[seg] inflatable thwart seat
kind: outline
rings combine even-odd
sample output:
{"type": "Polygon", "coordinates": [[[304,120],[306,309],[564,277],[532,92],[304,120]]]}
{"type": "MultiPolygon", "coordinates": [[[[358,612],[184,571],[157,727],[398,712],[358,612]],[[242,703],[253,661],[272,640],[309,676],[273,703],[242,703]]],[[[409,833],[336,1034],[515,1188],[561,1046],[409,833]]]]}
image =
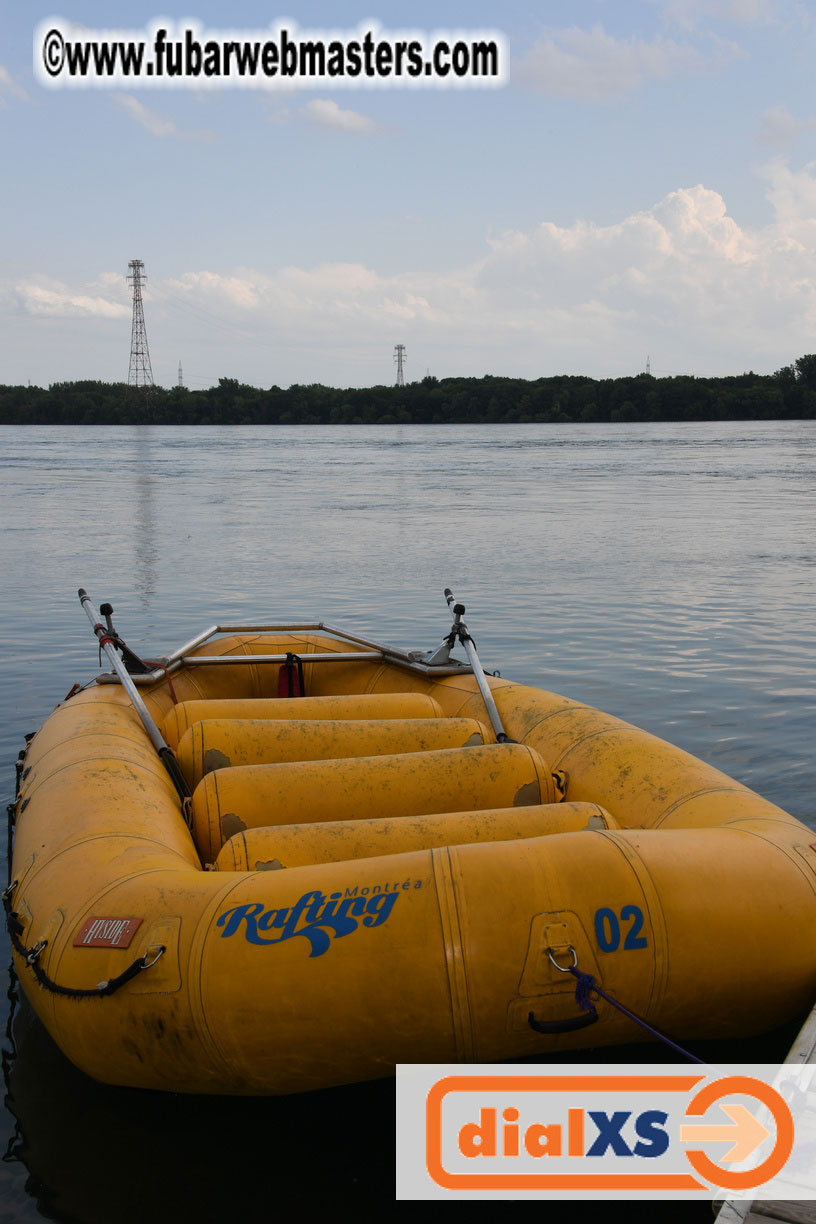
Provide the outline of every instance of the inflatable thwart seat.
{"type": "Polygon", "coordinates": [[[262,1093],[292,1092],[390,1074],[396,1062],[478,1062],[631,1041],[642,1036],[633,1021],[601,998],[588,1030],[565,966],[573,963],[631,1011],[678,1040],[762,1032],[805,1009],[816,987],[816,852],[811,831],[773,804],[681,750],[613,717],[553,694],[489,676],[485,693],[469,665],[397,652],[323,626],[210,632],[140,679],[137,694],[160,738],[157,744],[127,690],[108,676],[59,705],[29,744],[22,767],[8,913],[18,974],[42,1021],[75,1064],[105,1082],[187,1092],[262,1093]],[[282,659],[291,696],[280,696],[282,659]]]}

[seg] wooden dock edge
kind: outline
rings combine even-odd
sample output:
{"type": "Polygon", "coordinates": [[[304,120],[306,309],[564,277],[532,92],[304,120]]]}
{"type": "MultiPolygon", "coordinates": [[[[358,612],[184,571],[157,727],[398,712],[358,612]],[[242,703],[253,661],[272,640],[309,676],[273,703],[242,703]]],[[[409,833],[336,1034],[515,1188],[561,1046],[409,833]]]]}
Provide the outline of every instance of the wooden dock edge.
{"type": "MultiPolygon", "coordinates": [[[[781,1221],[785,1224],[816,1224],[816,1201],[784,1200],[737,1200],[727,1199],[722,1202],[717,1212],[717,1203],[715,1199],[716,1224],[762,1224],[767,1221],[781,1221]]],[[[811,1011],[784,1060],[785,1064],[795,1064],[804,1065],[816,1062],[816,1003],[811,1011]]]]}

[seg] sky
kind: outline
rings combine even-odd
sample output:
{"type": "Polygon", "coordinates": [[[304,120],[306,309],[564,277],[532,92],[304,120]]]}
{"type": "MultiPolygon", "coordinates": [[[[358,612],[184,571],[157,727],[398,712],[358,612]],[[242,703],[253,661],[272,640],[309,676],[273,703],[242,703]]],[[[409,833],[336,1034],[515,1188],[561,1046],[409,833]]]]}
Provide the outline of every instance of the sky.
{"type": "Polygon", "coordinates": [[[395,345],[406,345],[405,379],[503,375],[530,378],[563,374],[615,377],[635,374],[716,376],[774,371],[816,348],[816,7],[793,0],[555,0],[364,2],[308,0],[297,5],[217,0],[111,3],[0,0],[0,383],[42,385],[75,379],[128,380],[132,315],[128,260],[145,261],[144,311],[154,381],[172,387],[181,361],[185,386],[199,390],[226,376],[259,387],[317,383],[343,387],[393,383],[395,345]],[[505,81],[500,87],[338,88],[333,82],[276,88],[171,88],[131,78],[114,88],[49,88],[35,71],[34,31],[48,18],[85,29],[146,31],[159,19],[194,18],[202,31],[260,31],[288,18],[301,32],[352,31],[373,20],[385,37],[398,31],[495,31],[503,38],[505,81]]]}

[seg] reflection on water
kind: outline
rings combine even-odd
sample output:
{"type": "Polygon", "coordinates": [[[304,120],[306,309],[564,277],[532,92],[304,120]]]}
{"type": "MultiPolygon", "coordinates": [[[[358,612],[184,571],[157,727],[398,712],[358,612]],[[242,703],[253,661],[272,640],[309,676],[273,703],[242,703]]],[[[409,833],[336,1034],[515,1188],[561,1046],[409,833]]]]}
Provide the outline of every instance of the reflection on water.
{"type": "MultiPolygon", "coordinates": [[[[16,1184],[21,1210],[29,1203],[48,1219],[81,1224],[173,1224],[188,1219],[201,1224],[232,1219],[267,1220],[281,1213],[324,1208],[342,1216],[392,1203],[394,1196],[394,1083],[386,1080],[281,1098],[231,1098],[197,1097],[113,1088],[93,1082],[75,1069],[52,1043],[25,1000],[14,1018],[14,1054],[4,1058],[6,1102],[16,1121],[0,1177],[0,1195],[9,1203],[16,1184]]],[[[693,1052],[711,1063],[782,1061],[803,1017],[768,1038],[694,1044],[693,1052]]],[[[683,1061],[666,1046],[643,1045],[586,1052],[586,1062],[666,1063],[683,1061]]],[[[711,1205],[661,1204],[660,1220],[710,1224],[711,1205]]],[[[654,1220],[654,1203],[627,1203],[627,1220],[654,1220]]],[[[33,1214],[0,1213],[2,1221],[35,1219],[33,1214]]],[[[576,1061],[574,1053],[550,1058],[551,1063],[576,1061]]]]}
{"type": "Polygon", "coordinates": [[[144,608],[150,608],[156,587],[156,571],[160,548],[155,517],[154,492],[153,486],[156,478],[152,468],[152,456],[155,446],[153,427],[147,425],[134,428],[137,459],[135,474],[135,510],[133,542],[135,586],[142,599],[144,608]]]}
{"type": "MultiPolygon", "coordinates": [[[[432,647],[450,626],[442,588],[462,599],[485,666],[526,683],[562,691],[662,735],[743,781],[815,827],[816,601],[813,526],[816,503],[816,423],[677,425],[163,429],[2,428],[0,454],[0,548],[9,597],[0,626],[0,758],[7,762],[7,799],[19,745],[73,685],[96,671],[96,646],[75,594],[78,585],[115,606],[117,628],[146,656],[166,653],[215,621],[323,619],[404,647],[432,647]]],[[[338,1207],[390,1202],[393,1195],[392,1088],[387,1082],[282,1101],[219,1101],[157,1096],[94,1085],[66,1064],[25,1008],[14,1026],[20,1054],[10,1066],[9,1111],[1,1114],[14,1159],[0,1165],[0,1221],[93,1221],[264,1216],[297,1203],[338,1207]]],[[[9,961],[6,935],[1,936],[0,965],[9,961]]]]}
{"type": "Polygon", "coordinates": [[[27,1190],[45,1218],[96,1224],[177,1224],[178,1220],[220,1221],[238,1218],[264,1220],[299,1206],[365,1208],[393,1199],[394,1172],[393,1145],[394,1084],[391,1080],[287,1098],[231,1098],[197,1097],[113,1088],[92,1081],[72,1067],[48,1037],[27,1003],[21,1004],[14,1023],[15,1054],[8,1059],[7,1102],[18,1123],[5,1163],[0,1195],[6,1206],[5,1175],[16,1167],[27,1180],[27,1190]]]}

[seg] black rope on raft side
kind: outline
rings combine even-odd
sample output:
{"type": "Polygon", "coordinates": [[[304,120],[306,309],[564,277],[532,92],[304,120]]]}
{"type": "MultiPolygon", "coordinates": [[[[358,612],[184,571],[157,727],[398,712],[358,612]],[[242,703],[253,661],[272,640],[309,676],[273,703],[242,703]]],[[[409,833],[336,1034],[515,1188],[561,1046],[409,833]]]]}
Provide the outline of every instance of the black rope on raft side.
{"type": "Polygon", "coordinates": [[[117,977],[99,983],[95,988],[77,988],[65,986],[52,979],[38,963],[39,958],[49,942],[44,938],[27,949],[20,938],[25,928],[12,908],[11,896],[18,883],[14,880],[1,895],[6,915],[6,923],[12,947],[31,969],[38,983],[49,992],[60,996],[73,998],[110,997],[139,974],[155,965],[166,950],[165,945],[157,945],[149,950],[152,954],[149,959],[147,953],[139,957],[117,977]]]}

